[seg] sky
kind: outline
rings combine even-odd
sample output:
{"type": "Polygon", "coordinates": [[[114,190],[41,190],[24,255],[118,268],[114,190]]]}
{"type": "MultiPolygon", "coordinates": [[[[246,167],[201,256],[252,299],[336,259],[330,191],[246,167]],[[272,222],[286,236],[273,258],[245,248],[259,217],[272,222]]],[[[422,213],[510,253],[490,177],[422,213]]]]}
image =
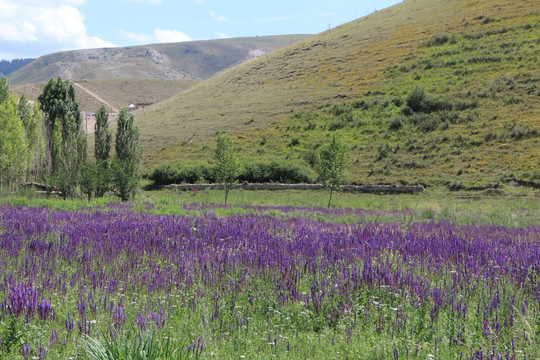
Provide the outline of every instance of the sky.
{"type": "Polygon", "coordinates": [[[155,43],[176,42],[237,37],[294,34],[316,34],[371,13],[396,4],[402,0],[251,0],[247,1],[233,0],[0,0],[0,59],[10,60],[16,58],[36,57],[64,50],[139,45],[155,43]]]}

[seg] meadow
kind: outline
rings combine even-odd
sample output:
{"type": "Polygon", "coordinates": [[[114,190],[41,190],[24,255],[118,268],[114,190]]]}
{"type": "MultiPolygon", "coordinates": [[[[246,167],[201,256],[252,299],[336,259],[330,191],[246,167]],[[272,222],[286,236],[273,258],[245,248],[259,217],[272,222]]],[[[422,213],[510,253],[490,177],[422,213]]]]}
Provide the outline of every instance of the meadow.
{"type": "Polygon", "coordinates": [[[63,201],[27,195],[3,195],[0,207],[0,239],[1,359],[137,359],[236,358],[257,359],[280,358],[303,359],[357,358],[366,359],[534,359],[540,357],[540,234],[537,193],[480,194],[451,194],[429,190],[427,194],[387,196],[358,194],[337,194],[335,209],[320,208],[328,195],[324,192],[231,192],[229,206],[221,206],[222,192],[143,192],[134,203],[116,204],[111,197],[90,202],[75,200],[63,201]]]}

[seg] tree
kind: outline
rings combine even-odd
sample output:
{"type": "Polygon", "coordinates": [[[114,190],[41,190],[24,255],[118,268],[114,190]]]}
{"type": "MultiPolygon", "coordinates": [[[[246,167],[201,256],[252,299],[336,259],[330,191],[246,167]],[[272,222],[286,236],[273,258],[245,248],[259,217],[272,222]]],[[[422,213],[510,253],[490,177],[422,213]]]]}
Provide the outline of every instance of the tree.
{"type": "Polygon", "coordinates": [[[60,148],[59,152],[55,154],[57,165],[57,171],[56,182],[64,198],[69,198],[74,197],[77,193],[77,188],[81,180],[81,174],[86,162],[86,137],[80,125],[78,126],[75,117],[71,114],[67,114],[64,120],[64,126],[59,122],[55,123],[54,138],[55,148],[60,148]],[[66,134],[66,137],[60,136],[58,134],[66,134]]]}
{"type": "Polygon", "coordinates": [[[230,185],[235,182],[240,174],[241,169],[234,145],[230,137],[224,134],[218,136],[215,157],[217,161],[216,176],[218,182],[223,182],[225,189],[225,205],[227,205],[228,196],[230,185]]]}
{"type": "Polygon", "coordinates": [[[22,122],[25,132],[29,150],[32,155],[33,160],[28,169],[27,178],[28,179],[33,171],[35,179],[39,179],[42,177],[45,166],[45,150],[44,127],[44,116],[37,103],[32,107],[28,102],[27,98],[23,93],[18,101],[18,115],[22,122]]]}
{"type": "Polygon", "coordinates": [[[116,156],[112,165],[112,174],[114,187],[118,195],[123,201],[127,201],[135,195],[140,178],[140,165],[142,150],[140,143],[138,127],[134,125],[134,120],[133,115],[128,113],[127,108],[122,108],[118,119],[115,146],[116,156]]]}
{"type": "Polygon", "coordinates": [[[49,172],[55,174],[58,169],[58,164],[54,161],[52,154],[58,151],[54,146],[52,137],[56,122],[60,122],[62,133],[62,139],[64,140],[73,135],[68,132],[74,131],[78,134],[82,128],[82,116],[80,106],[76,98],[76,92],[74,84],[69,80],[63,80],[60,76],[56,79],[50,79],[39,96],[38,100],[40,104],[40,109],[45,113],[45,120],[47,143],[47,157],[49,161],[49,172]],[[70,113],[73,118],[73,125],[65,126],[66,118],[70,113]]]}
{"type": "Polygon", "coordinates": [[[3,77],[1,78],[0,79],[0,104],[1,104],[8,100],[10,92],[9,89],[9,83],[7,77],[3,77]]]}
{"type": "Polygon", "coordinates": [[[29,149],[22,122],[17,113],[18,103],[16,94],[10,94],[7,99],[0,104],[0,185],[7,186],[15,188],[20,180],[22,180],[26,174],[27,169],[32,159],[29,149]]]}
{"type": "Polygon", "coordinates": [[[96,113],[95,138],[95,158],[98,160],[108,160],[110,155],[112,136],[111,132],[108,125],[108,120],[109,114],[106,108],[103,104],[96,113]]]}
{"type": "Polygon", "coordinates": [[[345,171],[347,167],[348,150],[348,146],[345,144],[334,134],[330,142],[321,150],[319,163],[317,169],[319,175],[319,179],[324,183],[322,184],[330,189],[330,195],[328,204],[328,208],[330,208],[333,194],[334,191],[342,185],[346,178],[345,171]]]}
{"type": "Polygon", "coordinates": [[[94,174],[95,178],[93,183],[86,179],[85,180],[86,185],[95,184],[95,196],[100,197],[104,196],[106,192],[110,189],[110,173],[109,158],[111,149],[112,135],[108,125],[108,119],[109,115],[106,107],[102,105],[96,113],[95,138],[95,145],[94,152],[96,160],[96,164],[92,172],[88,166],[85,172],[88,175],[94,174]]]}

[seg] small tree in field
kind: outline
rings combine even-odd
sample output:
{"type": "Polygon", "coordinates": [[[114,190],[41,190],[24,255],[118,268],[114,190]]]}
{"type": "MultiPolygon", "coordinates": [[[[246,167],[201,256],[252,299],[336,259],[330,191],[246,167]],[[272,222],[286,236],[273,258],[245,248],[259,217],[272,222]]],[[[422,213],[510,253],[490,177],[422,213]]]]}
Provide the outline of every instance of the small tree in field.
{"type": "Polygon", "coordinates": [[[348,151],[348,146],[341,141],[335,134],[329,143],[321,150],[319,163],[317,169],[319,175],[319,179],[324,183],[322,184],[330,189],[330,195],[328,204],[328,208],[330,208],[333,194],[335,190],[341,186],[345,180],[346,176],[345,172],[347,167],[348,151]]]}
{"type": "Polygon", "coordinates": [[[225,206],[227,203],[229,190],[232,183],[236,182],[240,173],[240,163],[238,159],[234,145],[230,137],[226,135],[219,135],[217,142],[217,146],[215,155],[217,162],[216,177],[218,182],[223,182],[225,187],[225,206]]]}

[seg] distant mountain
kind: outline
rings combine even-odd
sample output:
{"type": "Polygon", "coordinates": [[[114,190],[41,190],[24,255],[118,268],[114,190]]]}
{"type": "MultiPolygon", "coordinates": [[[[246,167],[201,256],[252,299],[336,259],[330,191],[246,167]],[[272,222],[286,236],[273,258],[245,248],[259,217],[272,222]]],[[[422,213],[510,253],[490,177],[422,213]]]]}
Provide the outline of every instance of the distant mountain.
{"type": "Polygon", "coordinates": [[[24,59],[2,60],[0,62],[0,77],[7,76],[35,60],[36,59],[30,58],[24,58],[24,59]]]}
{"type": "Polygon", "coordinates": [[[178,80],[197,80],[209,78],[216,73],[230,67],[269,53],[274,50],[306,38],[310,35],[283,35],[285,36],[252,37],[176,43],[158,44],[117,48],[92,49],[61,52],[43,56],[24,67],[10,74],[9,78],[12,84],[22,84],[46,82],[52,77],[60,76],[74,80],[139,79],[178,80]]]}

